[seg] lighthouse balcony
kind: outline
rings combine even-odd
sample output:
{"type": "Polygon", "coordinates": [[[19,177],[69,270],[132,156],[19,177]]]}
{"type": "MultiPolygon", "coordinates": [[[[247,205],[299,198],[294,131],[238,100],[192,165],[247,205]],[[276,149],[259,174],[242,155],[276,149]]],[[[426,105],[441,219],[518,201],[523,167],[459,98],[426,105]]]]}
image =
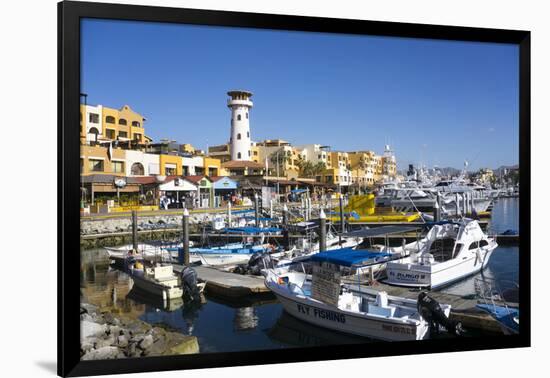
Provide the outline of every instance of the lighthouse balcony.
{"type": "Polygon", "coordinates": [[[239,106],[241,106],[252,107],[253,105],[252,101],[248,100],[232,99],[228,99],[227,102],[228,107],[239,106]]]}

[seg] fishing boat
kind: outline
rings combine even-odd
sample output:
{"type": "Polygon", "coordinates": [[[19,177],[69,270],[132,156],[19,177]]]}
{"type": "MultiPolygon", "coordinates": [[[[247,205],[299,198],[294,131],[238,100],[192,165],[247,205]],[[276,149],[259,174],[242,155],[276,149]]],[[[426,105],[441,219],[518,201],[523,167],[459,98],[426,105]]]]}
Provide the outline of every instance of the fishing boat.
{"type": "MultiPolygon", "coordinates": [[[[431,322],[424,318],[419,311],[419,304],[417,300],[391,296],[384,292],[360,290],[352,290],[352,286],[340,283],[338,270],[328,269],[328,265],[318,265],[311,276],[306,273],[275,269],[265,270],[265,284],[276,296],[287,313],[299,319],[318,326],[345,333],[376,339],[390,341],[417,340],[428,338],[430,334],[431,322]]],[[[439,311],[438,316],[445,322],[450,313],[450,305],[438,305],[439,311]]]]}
{"type": "Polygon", "coordinates": [[[459,222],[437,222],[423,239],[405,246],[408,256],[396,261],[388,262],[386,268],[387,278],[385,282],[392,285],[435,289],[457,281],[480,271],[487,265],[492,253],[497,246],[495,239],[487,236],[481,229],[478,222],[474,220],[464,219],[459,222]]]}

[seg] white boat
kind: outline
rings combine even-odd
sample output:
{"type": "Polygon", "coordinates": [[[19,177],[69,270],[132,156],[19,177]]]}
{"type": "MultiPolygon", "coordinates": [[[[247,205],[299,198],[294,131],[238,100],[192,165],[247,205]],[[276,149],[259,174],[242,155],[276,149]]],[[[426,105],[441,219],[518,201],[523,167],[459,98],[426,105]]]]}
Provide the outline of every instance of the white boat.
{"type": "MultiPolygon", "coordinates": [[[[337,297],[334,304],[314,298],[315,294],[312,295],[312,278],[304,273],[273,269],[265,270],[266,277],[265,285],[273,292],[284,307],[285,311],[299,319],[315,325],[337,331],[360,336],[389,341],[420,340],[429,337],[430,331],[430,324],[418,312],[416,300],[390,296],[385,292],[351,291],[348,285],[337,286],[332,291],[337,297]]],[[[448,318],[450,311],[450,305],[440,305],[444,316],[448,318]]]]}
{"type": "Polygon", "coordinates": [[[408,256],[396,261],[388,262],[386,268],[387,278],[386,283],[393,285],[434,289],[462,279],[480,271],[487,265],[492,253],[497,246],[495,239],[487,236],[481,229],[477,221],[465,219],[460,222],[448,222],[434,225],[423,239],[415,243],[411,243],[406,246],[408,256]]]}
{"type": "Polygon", "coordinates": [[[183,294],[180,277],[173,273],[173,265],[156,265],[156,266],[138,270],[130,269],[130,275],[136,287],[156,297],[162,298],[164,300],[168,300],[176,298],[181,298],[183,294]]]}
{"type": "MultiPolygon", "coordinates": [[[[139,243],[137,247],[137,252],[133,252],[133,244],[128,244],[117,247],[104,247],[105,250],[111,258],[124,258],[130,255],[137,259],[152,259],[156,258],[162,261],[170,261],[176,259],[178,254],[177,249],[182,247],[182,243],[174,244],[169,247],[165,245],[156,245],[145,243],[139,243]]],[[[190,241],[190,246],[192,246],[194,242],[190,241]]]]}

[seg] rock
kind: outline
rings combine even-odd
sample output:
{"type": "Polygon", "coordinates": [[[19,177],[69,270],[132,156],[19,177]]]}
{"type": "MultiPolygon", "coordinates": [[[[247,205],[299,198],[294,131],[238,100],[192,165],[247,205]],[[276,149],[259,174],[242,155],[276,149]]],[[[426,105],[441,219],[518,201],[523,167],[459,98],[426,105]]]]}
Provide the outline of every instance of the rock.
{"type": "Polygon", "coordinates": [[[95,348],[98,349],[108,346],[116,345],[115,344],[115,337],[111,335],[103,339],[98,339],[95,344],[95,348]]]}
{"type": "Polygon", "coordinates": [[[83,360],[92,360],[111,359],[120,358],[121,354],[122,354],[117,347],[107,346],[101,348],[89,351],[80,359],[83,360]]]}
{"type": "Polygon", "coordinates": [[[164,337],[155,341],[152,345],[148,351],[150,355],[161,355],[168,349],[168,345],[165,338],[164,337]]]}
{"type": "Polygon", "coordinates": [[[92,350],[95,342],[95,340],[89,340],[92,338],[89,338],[89,339],[81,344],[81,351],[83,355],[91,350],[92,350]]]}
{"type": "Polygon", "coordinates": [[[165,354],[173,355],[178,354],[196,354],[200,352],[199,348],[198,339],[194,336],[187,336],[184,340],[177,345],[171,348],[169,351],[165,352],[165,354]]]}
{"type": "Polygon", "coordinates": [[[122,348],[124,348],[128,346],[128,339],[123,335],[119,335],[117,338],[117,342],[119,347],[122,348]]]}
{"type": "Polygon", "coordinates": [[[80,303],[81,311],[83,310],[87,313],[89,314],[97,312],[97,306],[92,305],[87,303],[80,303]]]}
{"type": "Polygon", "coordinates": [[[81,330],[81,340],[83,340],[91,336],[99,336],[103,335],[106,331],[107,328],[106,325],[99,324],[89,321],[85,320],[80,322],[81,330]]]}
{"type": "Polygon", "coordinates": [[[138,347],[144,351],[150,348],[154,342],[153,337],[152,335],[147,335],[139,342],[138,347]]]}
{"type": "Polygon", "coordinates": [[[110,326],[109,327],[109,333],[114,336],[116,337],[116,336],[120,335],[121,331],[121,327],[114,325],[110,326]]]}
{"type": "Polygon", "coordinates": [[[108,312],[104,314],[103,315],[103,316],[106,322],[112,325],[115,318],[112,313],[108,312]]]}
{"type": "Polygon", "coordinates": [[[80,315],[80,319],[81,321],[85,321],[94,322],[94,319],[90,314],[86,313],[82,313],[84,314],[80,315]]]}

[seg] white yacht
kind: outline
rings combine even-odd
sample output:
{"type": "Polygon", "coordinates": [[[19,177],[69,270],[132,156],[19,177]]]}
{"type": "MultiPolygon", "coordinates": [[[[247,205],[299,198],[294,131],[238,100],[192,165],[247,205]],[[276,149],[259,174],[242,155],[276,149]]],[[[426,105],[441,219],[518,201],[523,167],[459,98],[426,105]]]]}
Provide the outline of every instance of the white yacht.
{"type": "MultiPolygon", "coordinates": [[[[459,223],[455,222],[434,225],[425,237],[416,243],[410,243],[405,246],[408,256],[396,261],[388,262],[386,266],[387,279],[386,283],[393,285],[434,289],[451,283],[482,270],[487,264],[493,251],[497,246],[495,239],[487,236],[481,229],[477,221],[465,219],[459,223]]],[[[399,248],[395,248],[393,252],[398,252],[399,248]]]]}

